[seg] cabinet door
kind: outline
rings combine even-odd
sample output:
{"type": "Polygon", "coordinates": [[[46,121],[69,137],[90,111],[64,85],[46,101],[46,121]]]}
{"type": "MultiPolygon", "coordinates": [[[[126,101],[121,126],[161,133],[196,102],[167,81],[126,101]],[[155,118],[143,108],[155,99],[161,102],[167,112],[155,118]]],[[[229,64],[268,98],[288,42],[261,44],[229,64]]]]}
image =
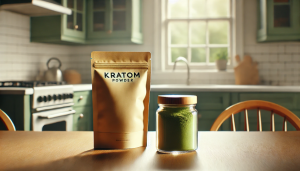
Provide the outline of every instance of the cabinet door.
{"type": "MultiPolygon", "coordinates": [[[[198,110],[198,131],[210,131],[210,129],[216,119],[223,111],[221,110],[198,110]]],[[[226,120],[221,126],[219,129],[221,131],[230,131],[231,127],[230,126],[230,121],[228,120],[226,120]]]]}
{"type": "Polygon", "coordinates": [[[72,14],[70,15],[63,14],[62,17],[62,24],[61,22],[62,28],[62,38],[66,38],[67,37],[70,39],[75,38],[83,40],[85,39],[86,31],[86,24],[85,20],[86,16],[86,0],[64,0],[63,2],[63,6],[70,8],[72,10],[72,14]]]}
{"type": "Polygon", "coordinates": [[[79,92],[74,92],[74,98],[73,96],[74,106],[87,106],[92,105],[92,91],[77,91],[79,92]]]}
{"type": "MultiPolygon", "coordinates": [[[[300,116],[299,107],[299,101],[300,99],[298,94],[292,93],[240,93],[239,95],[239,99],[240,101],[253,100],[263,100],[275,103],[284,107],[290,110],[299,117],[300,116]]],[[[261,112],[262,126],[262,130],[265,131],[270,131],[271,116],[271,112],[262,110],[261,112]]],[[[257,129],[257,110],[248,110],[249,127],[251,131],[256,131],[257,129]]],[[[282,131],[283,121],[283,117],[280,116],[275,114],[275,130],[278,131],[282,131]]],[[[240,123],[241,123],[238,129],[240,130],[244,130],[244,114],[242,111],[239,115],[240,119],[240,123]]],[[[288,130],[295,130],[292,125],[288,123],[288,130]]]]}
{"type": "Polygon", "coordinates": [[[300,29],[299,24],[299,14],[298,12],[300,7],[299,5],[299,1],[297,0],[268,0],[267,10],[268,20],[268,30],[269,34],[279,34],[283,36],[286,35],[298,34],[300,29]]]}
{"type": "Polygon", "coordinates": [[[140,17],[140,0],[91,0],[87,2],[88,16],[88,20],[87,22],[88,26],[88,30],[87,35],[88,43],[107,43],[105,44],[114,43],[142,43],[135,40],[136,39],[140,41],[142,37],[141,38],[140,17]]]}
{"type": "Polygon", "coordinates": [[[262,100],[272,102],[280,105],[290,110],[297,109],[299,108],[299,95],[294,93],[240,93],[239,96],[239,101],[254,100],[262,100]]]}
{"type": "MultiPolygon", "coordinates": [[[[262,131],[271,131],[271,113],[272,112],[268,111],[261,110],[261,115],[262,131]]],[[[257,114],[257,110],[248,110],[248,114],[249,128],[250,131],[257,131],[257,122],[258,124],[257,118],[258,120],[257,114]]],[[[275,131],[282,131],[283,129],[283,117],[280,116],[276,114],[274,115],[275,125],[275,131]]],[[[239,115],[240,121],[241,123],[239,127],[237,127],[237,130],[244,130],[244,114],[242,111],[240,114],[236,114],[239,115]]],[[[287,130],[290,131],[294,131],[296,130],[288,121],[287,126],[287,130]]],[[[292,112],[299,116],[300,112],[300,111],[292,110],[292,112]]]]}
{"type": "Polygon", "coordinates": [[[299,12],[300,4],[299,0],[258,0],[258,41],[274,41],[295,40],[299,40],[300,36],[299,12]]]}
{"type": "Polygon", "coordinates": [[[73,131],[91,131],[93,130],[92,113],[92,106],[85,106],[81,107],[74,107],[74,109],[76,112],[73,116],[73,131]]]}

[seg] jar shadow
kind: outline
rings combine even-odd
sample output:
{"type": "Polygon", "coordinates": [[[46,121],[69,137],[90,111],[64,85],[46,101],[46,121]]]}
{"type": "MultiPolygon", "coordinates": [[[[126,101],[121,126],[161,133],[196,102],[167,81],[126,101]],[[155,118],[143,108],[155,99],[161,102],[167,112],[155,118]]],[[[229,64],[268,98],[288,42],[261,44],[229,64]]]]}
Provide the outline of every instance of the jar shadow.
{"type": "Polygon", "coordinates": [[[156,153],[154,156],[154,161],[155,165],[154,167],[158,169],[165,169],[170,170],[174,169],[179,170],[185,170],[190,169],[197,168],[197,164],[198,156],[196,151],[193,151],[193,152],[174,154],[169,154],[157,152],[156,153]]]}

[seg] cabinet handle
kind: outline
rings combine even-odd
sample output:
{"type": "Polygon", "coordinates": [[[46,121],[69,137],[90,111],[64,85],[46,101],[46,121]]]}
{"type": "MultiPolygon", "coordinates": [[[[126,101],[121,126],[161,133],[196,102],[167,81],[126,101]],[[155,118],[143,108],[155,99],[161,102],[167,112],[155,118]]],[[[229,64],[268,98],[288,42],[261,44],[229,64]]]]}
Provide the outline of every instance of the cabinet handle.
{"type": "Polygon", "coordinates": [[[81,96],[80,95],[79,100],[83,100],[83,96],[81,96]]]}
{"type": "Polygon", "coordinates": [[[201,114],[198,114],[198,119],[199,119],[203,116],[201,114]]]}
{"type": "Polygon", "coordinates": [[[80,114],[79,117],[81,120],[84,116],[84,114],[80,114]]]}
{"type": "Polygon", "coordinates": [[[76,26],[75,24],[74,29],[77,30],[79,26],[77,24],[76,26]]]}

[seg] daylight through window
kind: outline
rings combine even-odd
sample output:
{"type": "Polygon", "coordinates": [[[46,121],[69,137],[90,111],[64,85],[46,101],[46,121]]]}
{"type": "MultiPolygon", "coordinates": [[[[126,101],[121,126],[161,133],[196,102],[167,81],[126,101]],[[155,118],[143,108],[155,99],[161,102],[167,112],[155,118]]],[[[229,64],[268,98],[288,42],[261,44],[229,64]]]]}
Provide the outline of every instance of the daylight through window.
{"type": "Polygon", "coordinates": [[[175,61],[177,57],[182,56],[188,59],[189,63],[193,65],[209,65],[215,62],[217,53],[226,51],[230,55],[231,39],[231,0],[168,0],[166,4],[166,24],[167,32],[166,32],[168,64],[171,64],[175,61]]]}

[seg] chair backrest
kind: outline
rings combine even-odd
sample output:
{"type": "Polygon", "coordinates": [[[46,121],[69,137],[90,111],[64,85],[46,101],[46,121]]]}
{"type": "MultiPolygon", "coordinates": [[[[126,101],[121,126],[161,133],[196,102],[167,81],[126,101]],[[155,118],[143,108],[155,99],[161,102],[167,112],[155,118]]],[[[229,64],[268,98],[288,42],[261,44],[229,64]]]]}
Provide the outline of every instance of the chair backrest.
{"type": "Polygon", "coordinates": [[[15,131],[16,130],[14,125],[10,118],[9,117],[5,112],[0,109],[0,119],[2,119],[6,127],[9,131],[15,131]]]}
{"type": "Polygon", "coordinates": [[[231,129],[232,131],[236,131],[234,116],[236,114],[242,111],[244,111],[244,123],[245,121],[244,129],[245,131],[249,131],[248,110],[253,109],[257,109],[257,129],[258,131],[262,131],[261,113],[261,110],[266,110],[271,112],[271,126],[270,130],[274,132],[275,130],[275,125],[274,114],[277,114],[283,117],[283,131],[287,131],[287,121],[291,123],[299,132],[300,128],[300,120],[296,115],[286,108],[274,103],[266,101],[258,100],[248,100],[250,101],[246,101],[235,104],[229,107],[222,112],[215,121],[212,126],[210,130],[211,131],[218,131],[218,130],[224,121],[230,117],[231,117],[231,129]]]}

